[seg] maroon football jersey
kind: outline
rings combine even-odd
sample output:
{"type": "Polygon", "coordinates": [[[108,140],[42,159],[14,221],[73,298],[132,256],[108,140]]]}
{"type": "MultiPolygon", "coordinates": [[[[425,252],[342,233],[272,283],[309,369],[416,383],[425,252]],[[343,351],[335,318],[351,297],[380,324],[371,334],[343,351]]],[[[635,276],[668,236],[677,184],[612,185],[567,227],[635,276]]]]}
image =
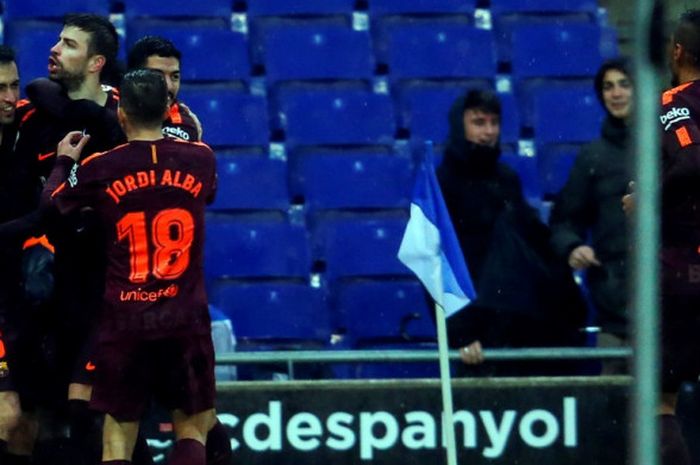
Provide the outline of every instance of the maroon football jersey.
{"type": "Polygon", "coordinates": [[[663,166],[661,187],[662,203],[662,259],[663,293],[670,294],[700,295],[700,128],[700,82],[692,81],[663,93],[660,120],[662,131],[663,166]]]}
{"type": "Polygon", "coordinates": [[[191,142],[200,141],[197,125],[189,109],[179,102],[175,102],[170,106],[168,113],[168,118],[163,122],[162,129],[163,135],[166,136],[180,139],[191,142]]]}
{"type": "Polygon", "coordinates": [[[88,207],[95,210],[105,230],[105,248],[107,255],[106,285],[98,332],[101,341],[133,337],[146,339],[163,337],[186,333],[209,333],[210,324],[203,272],[204,217],[205,205],[213,200],[216,187],[215,157],[207,145],[166,138],[157,141],[133,141],[109,151],[85,158],[78,168],[69,157],[60,156],[46,188],[51,189],[62,180],[66,180],[53,191],[52,200],[62,213],[88,207]]]}

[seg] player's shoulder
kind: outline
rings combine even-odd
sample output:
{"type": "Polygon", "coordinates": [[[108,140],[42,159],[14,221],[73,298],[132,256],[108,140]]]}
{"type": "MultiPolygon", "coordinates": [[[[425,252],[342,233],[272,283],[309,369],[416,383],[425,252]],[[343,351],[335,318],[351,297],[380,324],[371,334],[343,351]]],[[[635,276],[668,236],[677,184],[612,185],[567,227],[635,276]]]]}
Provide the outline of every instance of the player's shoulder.
{"type": "Polygon", "coordinates": [[[100,163],[110,162],[114,159],[118,159],[119,155],[124,151],[128,150],[129,145],[128,143],[124,143],[113,148],[109,150],[101,152],[97,152],[83,158],[80,162],[81,167],[92,164],[96,165],[100,163]]]}
{"type": "Polygon", "coordinates": [[[671,105],[675,106],[680,102],[696,101],[700,99],[700,81],[690,81],[692,82],[687,82],[665,91],[662,94],[662,105],[667,106],[671,105]]]}
{"type": "Polygon", "coordinates": [[[32,102],[28,99],[20,99],[17,103],[15,114],[16,122],[17,120],[21,126],[23,124],[36,112],[36,108],[32,102]]]}

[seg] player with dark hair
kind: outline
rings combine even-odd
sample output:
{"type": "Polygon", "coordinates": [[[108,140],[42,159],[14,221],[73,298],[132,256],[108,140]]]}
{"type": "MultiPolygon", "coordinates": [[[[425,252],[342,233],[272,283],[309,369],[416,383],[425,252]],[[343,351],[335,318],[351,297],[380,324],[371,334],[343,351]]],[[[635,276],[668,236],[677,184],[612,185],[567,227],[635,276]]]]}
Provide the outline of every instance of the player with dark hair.
{"type": "MultiPolygon", "coordinates": [[[[700,148],[700,10],[690,10],[682,15],[671,38],[669,56],[674,88],[663,93],[660,120],[662,131],[661,216],[661,249],[662,393],[660,415],[662,464],[667,465],[687,465],[691,463],[687,447],[675,414],[678,391],[683,381],[697,382],[700,371],[700,260],[700,148]]],[[[627,213],[634,207],[634,197],[631,193],[622,200],[627,213]]]]}
{"type": "Polygon", "coordinates": [[[127,65],[129,70],[143,68],[159,70],[164,74],[168,89],[168,99],[169,111],[162,128],[164,135],[190,141],[202,141],[202,127],[196,115],[183,103],[177,100],[181,79],[181,53],[170,40],[157,36],[147,36],[138,40],[129,51],[127,65]]]}
{"type": "Polygon", "coordinates": [[[103,464],[129,465],[140,421],[151,395],[171,410],[177,442],[168,462],[173,465],[205,465],[205,440],[216,419],[214,405],[215,390],[214,357],[203,272],[204,213],[206,204],[212,202],[216,187],[216,166],[213,151],[202,143],[189,143],[163,137],[161,126],[167,107],[167,87],[162,73],[150,70],[135,70],[126,74],[121,86],[122,98],[117,116],[130,142],[107,152],[92,155],[76,165],[89,138],[78,132],[69,133],[59,144],[57,163],[45,190],[42,203],[53,204],[64,214],[86,208],[94,209],[104,227],[104,245],[108,259],[103,306],[97,330],[97,369],[91,406],[106,413],[103,437],[103,464]]]}

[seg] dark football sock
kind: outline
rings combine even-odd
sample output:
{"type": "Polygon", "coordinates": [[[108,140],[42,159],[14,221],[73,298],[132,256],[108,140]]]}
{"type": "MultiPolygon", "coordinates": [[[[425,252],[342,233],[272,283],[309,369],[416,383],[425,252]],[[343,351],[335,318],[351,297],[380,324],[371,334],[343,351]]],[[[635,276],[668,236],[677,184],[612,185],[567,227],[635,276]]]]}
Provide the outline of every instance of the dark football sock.
{"type": "Polygon", "coordinates": [[[230,465],[232,460],[232,453],[230,445],[230,438],[225,427],[217,419],[217,421],[213,428],[208,433],[206,441],[206,465],[230,465]]]}
{"type": "Polygon", "coordinates": [[[77,461],[88,464],[98,463],[100,459],[102,451],[102,415],[89,408],[89,402],[81,400],[69,400],[69,417],[70,439],[73,449],[78,456],[77,461]]]}
{"type": "Polygon", "coordinates": [[[666,414],[659,416],[661,439],[660,438],[661,460],[661,465],[691,465],[690,455],[678,421],[675,415],[666,414]]]}
{"type": "Polygon", "coordinates": [[[193,439],[183,439],[177,441],[168,461],[168,465],[206,465],[206,450],[203,444],[193,439]]]}
{"type": "Polygon", "coordinates": [[[132,465],[153,465],[154,463],[152,456],[145,437],[140,431],[135,444],[134,451],[132,457],[132,465]]]}

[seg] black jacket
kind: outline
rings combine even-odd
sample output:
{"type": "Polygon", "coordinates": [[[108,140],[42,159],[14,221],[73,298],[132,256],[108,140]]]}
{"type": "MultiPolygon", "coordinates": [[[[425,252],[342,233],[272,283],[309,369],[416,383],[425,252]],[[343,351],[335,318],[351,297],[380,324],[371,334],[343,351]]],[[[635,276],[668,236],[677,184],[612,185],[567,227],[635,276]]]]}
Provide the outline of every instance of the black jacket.
{"type": "Polygon", "coordinates": [[[601,138],[584,146],[575,161],[567,182],[557,198],[551,215],[552,243],[556,253],[564,260],[568,260],[569,253],[576,247],[587,243],[591,245],[602,265],[590,267],[586,273],[587,284],[598,313],[598,323],[604,330],[622,335],[626,334],[627,320],[626,279],[627,233],[627,221],[621,205],[621,199],[627,192],[630,177],[628,172],[629,160],[629,130],[621,120],[608,116],[603,125],[601,138]]]}
{"type": "Polygon", "coordinates": [[[461,346],[478,339],[491,346],[556,345],[569,345],[560,338],[564,333],[571,334],[581,323],[585,309],[568,270],[562,268],[551,250],[549,229],[525,200],[518,175],[512,169],[498,161],[499,150],[469,143],[456,136],[449,140],[443,161],[437,171],[442,192],[477,292],[477,300],[447,320],[451,346],[461,346]],[[535,341],[522,341],[512,345],[506,340],[485,340],[473,318],[483,319],[484,314],[495,326],[510,318],[531,321],[534,327],[545,328],[554,337],[548,341],[543,340],[540,333],[535,341]]]}

